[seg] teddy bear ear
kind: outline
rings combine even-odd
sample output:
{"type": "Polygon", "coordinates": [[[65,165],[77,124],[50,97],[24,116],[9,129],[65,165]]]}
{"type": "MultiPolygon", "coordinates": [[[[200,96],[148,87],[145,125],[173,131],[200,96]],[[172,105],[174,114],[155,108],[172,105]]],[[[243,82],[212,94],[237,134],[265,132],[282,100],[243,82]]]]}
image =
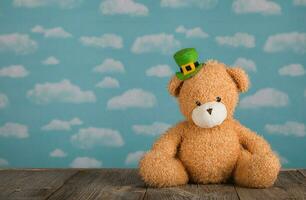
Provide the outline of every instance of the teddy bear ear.
{"type": "Polygon", "coordinates": [[[239,92],[246,92],[248,90],[249,86],[249,79],[247,73],[242,69],[238,67],[233,67],[235,68],[227,68],[227,73],[231,76],[233,80],[236,84],[237,88],[238,88],[239,92]]]}
{"type": "Polygon", "coordinates": [[[181,87],[182,87],[183,83],[183,81],[177,78],[175,74],[171,79],[168,84],[168,90],[170,94],[171,95],[177,97],[179,95],[181,87]]]}

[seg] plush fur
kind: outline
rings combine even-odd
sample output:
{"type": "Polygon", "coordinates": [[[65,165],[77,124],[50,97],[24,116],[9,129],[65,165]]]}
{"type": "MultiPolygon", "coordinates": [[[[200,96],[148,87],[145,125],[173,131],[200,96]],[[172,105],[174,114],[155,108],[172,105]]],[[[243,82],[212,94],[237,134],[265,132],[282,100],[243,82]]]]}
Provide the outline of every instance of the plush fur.
{"type": "Polygon", "coordinates": [[[150,151],[144,155],[139,164],[139,171],[142,178],[149,186],[156,187],[160,187],[175,186],[185,184],[189,181],[206,184],[209,183],[222,183],[227,181],[232,178],[236,184],[247,187],[262,188],[272,186],[277,177],[280,168],[280,164],[279,160],[263,137],[259,136],[254,132],[240,124],[233,116],[239,97],[239,92],[244,92],[248,90],[249,84],[249,80],[247,74],[240,68],[230,68],[223,64],[216,61],[210,60],[205,65],[194,77],[183,81],[174,76],[169,83],[168,87],[169,93],[177,98],[180,109],[186,120],[179,123],[168,130],[157,140],[150,151]],[[210,128],[201,128],[195,125],[192,120],[191,113],[196,106],[196,101],[204,102],[209,102],[216,101],[216,97],[221,97],[221,102],[226,105],[227,112],[227,116],[223,123],[217,126],[210,128]]]}

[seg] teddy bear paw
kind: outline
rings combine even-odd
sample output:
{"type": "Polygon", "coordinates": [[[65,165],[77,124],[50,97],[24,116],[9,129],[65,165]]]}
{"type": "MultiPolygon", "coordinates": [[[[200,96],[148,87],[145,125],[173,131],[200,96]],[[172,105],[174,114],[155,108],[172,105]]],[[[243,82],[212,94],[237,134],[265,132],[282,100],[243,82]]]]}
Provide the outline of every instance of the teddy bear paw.
{"type": "Polygon", "coordinates": [[[175,186],[185,184],[188,182],[188,175],[183,165],[180,160],[162,155],[162,153],[152,151],[145,154],[145,155],[141,160],[139,164],[139,172],[144,182],[150,186],[155,187],[164,187],[175,186]]]}
{"type": "Polygon", "coordinates": [[[249,187],[260,188],[264,188],[269,187],[273,185],[276,179],[280,169],[280,163],[278,158],[272,153],[267,153],[262,155],[260,154],[253,154],[243,152],[238,160],[234,174],[234,179],[237,184],[242,186],[249,187]]]}

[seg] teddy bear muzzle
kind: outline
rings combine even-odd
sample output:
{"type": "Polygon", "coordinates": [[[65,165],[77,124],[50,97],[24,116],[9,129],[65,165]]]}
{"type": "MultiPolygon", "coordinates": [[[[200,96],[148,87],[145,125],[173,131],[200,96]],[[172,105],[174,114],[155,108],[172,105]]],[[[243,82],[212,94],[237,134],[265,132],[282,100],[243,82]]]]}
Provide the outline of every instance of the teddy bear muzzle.
{"type": "Polygon", "coordinates": [[[222,122],[226,119],[227,115],[227,110],[224,104],[220,102],[208,102],[206,103],[196,107],[192,112],[192,119],[194,123],[198,126],[202,128],[211,128],[218,125],[222,124],[222,122]]]}

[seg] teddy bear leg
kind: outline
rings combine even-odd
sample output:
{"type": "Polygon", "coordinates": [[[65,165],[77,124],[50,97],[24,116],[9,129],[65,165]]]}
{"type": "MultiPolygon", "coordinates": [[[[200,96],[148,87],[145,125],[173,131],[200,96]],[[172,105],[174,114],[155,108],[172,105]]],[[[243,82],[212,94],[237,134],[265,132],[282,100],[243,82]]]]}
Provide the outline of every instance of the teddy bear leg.
{"type": "Polygon", "coordinates": [[[148,186],[157,187],[165,187],[181,185],[188,183],[189,178],[187,173],[181,161],[175,158],[170,158],[156,152],[151,151],[145,155],[139,164],[139,172],[142,178],[148,186]]]}
{"type": "Polygon", "coordinates": [[[247,151],[243,150],[237,162],[236,168],[234,172],[234,181],[239,185],[247,187],[258,188],[264,188],[272,186],[277,178],[280,168],[280,163],[278,158],[272,153],[268,153],[263,155],[251,154],[247,151]]]}

